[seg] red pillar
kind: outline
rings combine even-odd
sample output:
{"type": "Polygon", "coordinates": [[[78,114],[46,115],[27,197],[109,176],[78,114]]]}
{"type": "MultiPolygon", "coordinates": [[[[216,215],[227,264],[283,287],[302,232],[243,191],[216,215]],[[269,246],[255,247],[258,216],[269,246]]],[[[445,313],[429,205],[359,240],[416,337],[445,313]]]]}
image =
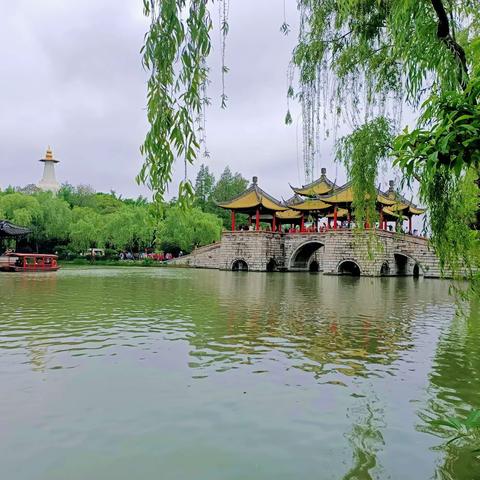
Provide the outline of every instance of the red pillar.
{"type": "Polygon", "coordinates": [[[260,215],[259,208],[257,208],[256,211],[256,231],[259,231],[260,225],[260,215]]]}
{"type": "Polygon", "coordinates": [[[334,208],[334,230],[337,230],[337,220],[338,210],[336,205],[334,208]]]}
{"type": "Polygon", "coordinates": [[[409,216],[409,233],[411,236],[412,232],[412,216],[409,216]]]}
{"type": "Polygon", "coordinates": [[[234,231],[235,231],[235,214],[234,210],[231,210],[231,230],[234,231]]]}
{"type": "Polygon", "coordinates": [[[379,227],[380,229],[384,230],[384,225],[383,210],[383,206],[380,210],[380,214],[379,227]]]}
{"type": "Polygon", "coordinates": [[[302,212],[301,218],[301,222],[300,231],[303,232],[304,232],[304,215],[302,212]]]}
{"type": "Polygon", "coordinates": [[[276,231],[276,214],[277,213],[273,212],[272,225],[272,231],[276,231]]]}

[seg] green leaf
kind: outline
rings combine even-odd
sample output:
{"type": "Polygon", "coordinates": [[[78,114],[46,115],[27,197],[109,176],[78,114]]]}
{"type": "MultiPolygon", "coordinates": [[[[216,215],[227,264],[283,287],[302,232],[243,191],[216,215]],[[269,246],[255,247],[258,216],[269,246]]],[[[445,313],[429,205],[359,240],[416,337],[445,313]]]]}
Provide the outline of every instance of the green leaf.
{"type": "Polygon", "coordinates": [[[465,421],[465,425],[470,428],[480,428],[480,410],[473,410],[468,416],[466,420],[465,421]]]}
{"type": "Polygon", "coordinates": [[[459,420],[455,418],[451,417],[447,418],[433,421],[432,424],[439,426],[446,426],[454,429],[458,431],[462,431],[464,427],[464,424],[459,420]]]}

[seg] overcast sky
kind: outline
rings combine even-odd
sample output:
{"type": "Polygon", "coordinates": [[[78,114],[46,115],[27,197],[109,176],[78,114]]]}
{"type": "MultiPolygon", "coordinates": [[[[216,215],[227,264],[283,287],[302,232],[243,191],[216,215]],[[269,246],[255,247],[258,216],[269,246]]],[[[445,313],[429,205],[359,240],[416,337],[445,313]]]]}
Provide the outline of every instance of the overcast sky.
{"type": "MultiPolygon", "coordinates": [[[[113,190],[128,196],[146,195],[148,190],[134,182],[142,161],[139,150],[146,131],[146,75],[141,66],[140,48],[149,22],[142,16],[142,0],[2,0],[2,27],[0,31],[0,50],[2,70],[0,77],[1,118],[0,187],[36,183],[41,178],[43,165],[39,161],[48,145],[52,146],[54,154],[62,162],[56,165],[57,180],[74,184],[89,184],[99,191],[113,190]]],[[[219,34],[217,28],[213,33],[214,50],[211,57],[212,74],[209,95],[214,102],[207,112],[207,142],[211,157],[207,162],[217,177],[227,165],[249,178],[256,174],[263,189],[280,198],[292,195],[288,185],[304,183],[302,162],[301,123],[297,127],[298,107],[293,109],[294,125],[285,126],[287,69],[296,38],[296,1],[287,1],[287,20],[294,29],[287,38],[280,33],[284,13],[282,0],[231,0],[226,64],[229,68],[226,90],[229,100],[227,110],[220,110],[220,66],[219,34]]],[[[331,142],[325,142],[317,169],[327,167],[330,178],[345,181],[344,169],[333,162],[331,142]]],[[[183,163],[176,166],[176,181],[183,175],[183,163]]],[[[190,167],[189,173],[193,181],[198,167],[190,167]]],[[[170,188],[170,195],[176,194],[176,182],[170,188]]],[[[215,10],[214,21],[218,27],[218,16],[215,10]]],[[[386,174],[382,174],[381,181],[387,183],[386,174]]]]}

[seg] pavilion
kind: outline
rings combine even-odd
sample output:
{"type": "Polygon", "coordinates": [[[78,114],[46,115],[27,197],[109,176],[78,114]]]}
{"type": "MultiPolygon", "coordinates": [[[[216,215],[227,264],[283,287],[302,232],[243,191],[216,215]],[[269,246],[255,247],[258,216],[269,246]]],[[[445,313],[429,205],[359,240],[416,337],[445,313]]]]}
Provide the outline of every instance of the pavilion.
{"type": "MultiPolygon", "coordinates": [[[[297,202],[290,207],[316,218],[327,217],[328,225],[333,218],[333,229],[338,229],[338,220],[347,220],[349,227],[352,219],[354,197],[352,183],[348,182],[340,187],[326,177],[326,170],[322,168],[322,176],[314,182],[301,188],[291,187],[296,194],[304,194],[307,198],[302,202],[297,202]],[[316,192],[328,192],[321,194],[316,192]]],[[[418,207],[395,190],[392,179],[389,183],[389,190],[385,193],[378,188],[376,198],[376,209],[379,214],[379,229],[387,230],[387,222],[399,222],[408,217],[409,223],[408,233],[412,234],[412,216],[422,214],[426,211],[418,207]]],[[[369,227],[368,220],[365,227],[369,227]]]]}
{"type": "MultiPolygon", "coordinates": [[[[244,192],[230,201],[219,203],[219,207],[231,210],[232,220],[232,231],[235,231],[235,213],[243,213],[248,215],[250,225],[255,217],[255,231],[260,230],[260,221],[270,222],[272,231],[281,230],[282,225],[288,224],[292,227],[299,224],[301,233],[305,231],[305,218],[313,218],[316,231],[318,227],[318,221],[322,218],[327,218],[327,228],[330,228],[330,223],[333,219],[332,229],[336,230],[339,226],[339,221],[347,221],[350,228],[352,220],[354,196],[352,183],[348,182],[342,186],[337,186],[335,182],[329,179],[326,174],[326,169],[322,168],[320,177],[315,181],[301,187],[291,187],[294,194],[289,200],[281,202],[268,194],[258,186],[257,177],[253,177],[253,181],[250,187],[244,192]]],[[[390,180],[388,192],[383,192],[378,187],[375,202],[379,217],[378,228],[382,230],[387,230],[387,222],[402,222],[405,218],[409,220],[408,233],[412,234],[412,216],[422,214],[426,211],[418,207],[394,189],[394,182],[390,180]]],[[[368,218],[365,227],[370,228],[368,218]]]]}
{"type": "Polygon", "coordinates": [[[0,247],[4,240],[18,239],[31,233],[30,229],[16,225],[6,220],[0,220],[0,247]]]}
{"type": "Polygon", "coordinates": [[[260,231],[260,221],[262,220],[271,222],[271,227],[274,232],[277,228],[276,223],[278,213],[285,212],[290,209],[261,189],[258,185],[258,178],[254,176],[250,187],[242,193],[233,199],[227,202],[223,202],[218,204],[221,208],[227,209],[231,211],[231,229],[235,232],[235,214],[240,213],[247,214],[250,226],[252,223],[252,219],[255,218],[255,231],[260,231]]]}
{"type": "Polygon", "coordinates": [[[389,180],[389,189],[387,193],[388,198],[394,199],[397,202],[392,206],[387,209],[392,212],[398,216],[403,216],[407,218],[409,223],[409,227],[408,230],[411,235],[412,231],[412,217],[415,215],[420,215],[425,213],[425,209],[420,208],[413,203],[414,202],[408,200],[394,189],[394,184],[393,180],[389,180]]]}
{"type": "MultiPolygon", "coordinates": [[[[324,202],[333,206],[333,215],[334,229],[337,229],[338,213],[340,208],[347,212],[347,220],[350,224],[352,216],[354,197],[352,183],[348,182],[341,187],[335,189],[329,194],[320,196],[319,199],[324,202]]],[[[378,189],[376,199],[376,208],[380,213],[380,225],[382,229],[384,225],[384,220],[382,216],[383,208],[393,206],[396,202],[395,200],[389,198],[378,189]]],[[[367,229],[369,226],[367,220],[367,229]]]]}

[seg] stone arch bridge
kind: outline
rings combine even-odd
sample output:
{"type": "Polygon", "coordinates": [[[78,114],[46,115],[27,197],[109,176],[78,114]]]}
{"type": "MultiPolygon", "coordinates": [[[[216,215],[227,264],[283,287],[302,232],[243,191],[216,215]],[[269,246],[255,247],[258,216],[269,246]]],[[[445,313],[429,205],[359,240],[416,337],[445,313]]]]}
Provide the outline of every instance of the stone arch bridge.
{"type": "Polygon", "coordinates": [[[346,274],[368,276],[382,276],[421,275],[427,277],[440,277],[439,261],[429,246],[428,239],[381,230],[359,232],[343,229],[319,233],[282,233],[259,231],[224,232],[220,242],[197,249],[189,255],[175,259],[171,263],[200,268],[209,268],[229,270],[270,271],[320,271],[326,274],[346,274]]]}

